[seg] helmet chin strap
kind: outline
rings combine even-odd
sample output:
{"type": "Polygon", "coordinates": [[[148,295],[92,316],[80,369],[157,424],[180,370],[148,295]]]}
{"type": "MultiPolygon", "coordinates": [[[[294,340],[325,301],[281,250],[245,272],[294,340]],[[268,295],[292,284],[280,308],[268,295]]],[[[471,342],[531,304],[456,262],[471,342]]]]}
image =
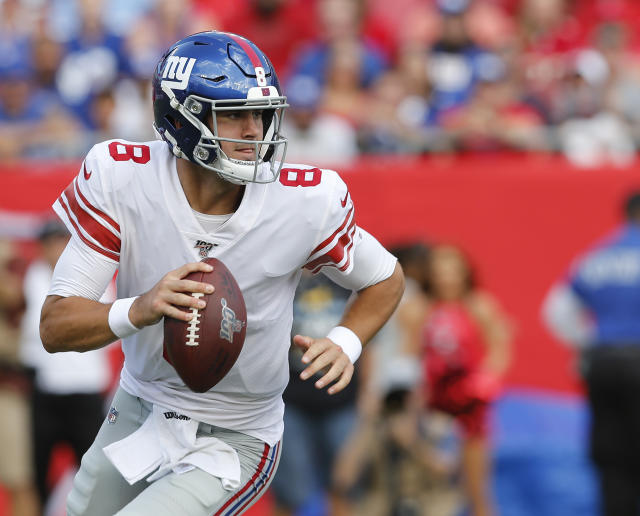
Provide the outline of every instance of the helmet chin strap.
{"type": "Polygon", "coordinates": [[[247,161],[234,159],[229,157],[220,149],[218,151],[218,158],[214,161],[213,166],[219,169],[218,175],[223,179],[232,183],[243,185],[248,183],[248,180],[240,179],[241,177],[245,178],[253,174],[256,174],[259,166],[263,163],[262,159],[258,159],[257,165],[255,161],[247,161]]]}

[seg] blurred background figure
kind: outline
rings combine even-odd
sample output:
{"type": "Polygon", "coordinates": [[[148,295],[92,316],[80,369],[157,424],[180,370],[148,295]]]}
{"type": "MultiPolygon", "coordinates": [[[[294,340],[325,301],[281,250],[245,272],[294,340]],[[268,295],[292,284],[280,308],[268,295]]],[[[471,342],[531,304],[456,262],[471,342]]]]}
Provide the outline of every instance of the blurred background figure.
{"type": "Polygon", "coordinates": [[[606,236],[575,260],[566,277],[551,288],[543,306],[543,316],[549,329],[560,339],[580,350],[580,371],[587,387],[588,399],[592,414],[591,437],[591,456],[599,472],[602,498],[602,515],[607,516],[637,515],[640,505],[640,446],[637,437],[640,432],[640,413],[638,407],[640,392],[640,320],[638,316],[640,308],[640,190],[630,193],[624,204],[625,223],[606,236]]]}
{"type": "Polygon", "coordinates": [[[388,66],[387,59],[375,40],[366,33],[367,12],[365,0],[316,0],[315,5],[318,28],[318,38],[303,48],[292,60],[291,71],[292,75],[304,75],[314,77],[323,88],[322,110],[341,116],[351,123],[358,130],[367,112],[366,91],[388,66]]]}
{"type": "Polygon", "coordinates": [[[478,73],[482,68],[480,60],[487,50],[477,44],[469,30],[468,17],[470,0],[437,0],[436,4],[440,13],[440,30],[437,38],[430,48],[428,59],[429,75],[433,85],[433,100],[438,111],[448,109],[464,103],[470,98],[477,80],[478,73]]]}
{"type": "Polygon", "coordinates": [[[2,415],[0,426],[0,441],[2,448],[0,455],[0,483],[7,488],[9,499],[8,516],[38,516],[39,510],[33,476],[31,432],[29,401],[31,386],[31,374],[19,363],[19,318],[23,309],[23,298],[21,292],[22,277],[19,271],[19,260],[16,249],[9,240],[0,239],[0,411],[2,415]]]}
{"type": "Polygon", "coordinates": [[[9,67],[0,67],[0,161],[15,161],[22,158],[35,158],[42,159],[67,157],[77,152],[76,133],[79,125],[54,95],[40,87],[31,80],[30,70],[23,63],[9,67]]]}
{"type": "Polygon", "coordinates": [[[432,88],[427,68],[427,50],[420,44],[407,44],[399,49],[396,66],[384,72],[375,82],[368,92],[368,109],[362,122],[359,139],[363,151],[370,154],[419,154],[431,151],[448,150],[450,148],[444,140],[437,124],[437,115],[432,97],[432,88]]]}
{"type": "MultiPolygon", "coordinates": [[[[272,484],[275,501],[274,516],[292,516],[315,501],[326,498],[326,504],[323,514],[335,516],[350,516],[355,512],[347,492],[337,488],[333,475],[335,460],[346,439],[354,431],[357,417],[357,400],[362,366],[356,369],[353,379],[344,390],[333,396],[315,388],[314,381],[303,381],[298,377],[305,367],[301,360],[303,352],[292,346],[289,359],[290,367],[290,380],[283,396],[285,403],[285,427],[280,465],[272,484]]],[[[324,335],[339,322],[351,292],[340,287],[321,274],[314,276],[305,271],[298,288],[294,302],[294,319],[292,334],[324,335]]],[[[367,361],[365,352],[361,358],[363,365],[367,361]]],[[[323,376],[319,372],[317,378],[323,376]]]]}
{"type": "Polygon", "coordinates": [[[468,259],[459,248],[451,245],[436,245],[430,249],[426,267],[425,295],[400,308],[398,316],[405,318],[408,330],[413,336],[413,352],[421,358],[424,376],[425,394],[428,409],[450,415],[457,422],[461,436],[461,468],[465,493],[472,516],[487,516],[495,514],[490,487],[491,461],[489,417],[490,405],[499,395],[501,380],[509,366],[510,356],[511,330],[505,314],[494,297],[476,286],[472,267],[468,259]]]}
{"type": "Polygon", "coordinates": [[[395,256],[402,267],[405,275],[405,292],[398,308],[387,323],[378,333],[372,342],[371,349],[373,368],[370,389],[378,400],[382,400],[389,389],[389,385],[397,383],[398,375],[393,364],[398,364],[406,376],[405,387],[412,381],[411,390],[418,388],[422,378],[420,370],[420,362],[413,352],[413,344],[418,335],[410,331],[409,321],[414,317],[418,318],[422,317],[421,306],[415,301],[422,299],[424,286],[426,281],[426,265],[429,254],[429,246],[422,241],[416,241],[396,245],[390,248],[390,252],[395,256]],[[417,314],[413,315],[413,308],[418,305],[417,314]]]}
{"type": "Polygon", "coordinates": [[[285,92],[290,107],[284,120],[284,133],[288,139],[287,154],[287,161],[291,163],[313,162],[326,166],[346,165],[359,155],[356,132],[353,127],[344,119],[330,113],[326,113],[319,110],[322,98],[322,90],[320,84],[313,78],[309,76],[295,76],[288,83],[285,92]]]}
{"type": "Polygon", "coordinates": [[[558,127],[558,142],[560,149],[570,161],[578,166],[588,168],[600,166],[607,163],[619,166],[628,165],[634,157],[635,149],[631,128],[620,115],[608,106],[606,102],[607,85],[612,78],[609,65],[601,53],[593,49],[586,49],[578,52],[570,64],[553,100],[552,114],[558,127]]]}
{"type": "Polygon", "coordinates": [[[422,240],[394,246],[390,249],[404,269],[406,281],[405,293],[398,309],[369,346],[372,357],[372,367],[370,376],[361,395],[357,429],[339,456],[336,467],[336,481],[347,489],[359,486],[363,500],[359,506],[360,513],[375,516],[452,516],[460,503],[459,491],[452,479],[455,468],[455,458],[450,445],[451,426],[444,421],[424,412],[423,374],[420,357],[413,353],[414,339],[419,338],[420,324],[410,325],[415,319],[422,321],[424,307],[419,302],[423,297],[429,248],[422,240]]]}
{"type": "Polygon", "coordinates": [[[130,60],[125,48],[123,36],[113,32],[106,24],[104,18],[106,5],[104,0],[76,0],[75,5],[79,23],[72,35],[65,44],[65,52],[56,77],[57,88],[64,102],[84,124],[88,128],[93,128],[90,116],[90,105],[95,95],[126,74],[131,74],[130,60]]]}
{"type": "Polygon", "coordinates": [[[104,395],[110,381],[110,371],[105,348],[91,353],[48,354],[40,341],[39,324],[41,307],[49,289],[53,269],[69,239],[69,234],[63,224],[56,218],[44,222],[38,234],[40,257],[32,262],[27,270],[23,285],[26,310],[22,320],[21,346],[20,353],[23,363],[35,370],[35,378],[32,399],[32,416],[36,479],[36,483],[42,506],[46,507],[53,486],[48,476],[54,449],[61,444],[69,445],[78,462],[91,443],[104,418],[104,395]]]}
{"type": "Polygon", "coordinates": [[[315,40],[317,36],[317,26],[313,12],[315,0],[226,0],[227,6],[219,6],[221,2],[209,3],[209,10],[218,15],[221,19],[222,30],[233,32],[244,35],[252,41],[260,41],[260,47],[270,58],[276,70],[281,81],[285,80],[292,74],[291,65],[296,55],[304,49],[306,45],[315,40]]]}
{"type": "Polygon", "coordinates": [[[512,81],[504,61],[494,54],[485,53],[477,58],[478,67],[475,86],[466,103],[440,112],[440,122],[454,148],[461,151],[533,150],[542,151],[548,149],[550,145],[543,119],[538,112],[519,97],[522,93],[512,81]]]}
{"type": "Polygon", "coordinates": [[[424,417],[422,392],[418,388],[420,381],[420,371],[410,356],[396,356],[386,364],[388,370],[384,383],[377,392],[378,396],[368,396],[362,400],[357,427],[338,458],[335,471],[336,482],[345,488],[357,488],[362,493],[357,514],[373,516],[453,516],[460,504],[460,494],[452,479],[455,469],[454,457],[450,450],[441,449],[442,442],[450,429],[443,426],[429,416],[424,417]]]}

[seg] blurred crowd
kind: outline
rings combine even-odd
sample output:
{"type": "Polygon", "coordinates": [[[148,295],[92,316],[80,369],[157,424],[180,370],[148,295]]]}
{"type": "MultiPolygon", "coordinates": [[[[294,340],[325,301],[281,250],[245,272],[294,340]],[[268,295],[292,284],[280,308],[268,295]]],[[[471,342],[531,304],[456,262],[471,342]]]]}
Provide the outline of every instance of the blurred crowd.
{"type": "Polygon", "coordinates": [[[136,140],[153,139],[149,79],[163,49],[187,34],[207,29],[227,30],[247,36],[271,57],[290,102],[287,133],[291,140],[289,160],[317,160],[323,164],[342,164],[364,153],[424,154],[438,152],[507,150],[561,152],[581,167],[628,164],[640,143],[640,44],[637,31],[640,3],[630,0],[313,0],[0,0],[0,160],[81,158],[94,142],[114,137],[136,140]]]}
{"type": "MultiPolygon", "coordinates": [[[[625,165],[632,161],[640,143],[640,5],[636,0],[117,0],[0,0],[0,153],[0,163],[81,159],[95,142],[116,137],[140,142],[155,138],[151,124],[150,78],[163,50],[186,34],[209,29],[229,30],[249,37],[272,59],[290,104],[284,120],[289,144],[287,161],[343,166],[362,154],[408,154],[509,151],[560,152],[578,166],[625,165]]],[[[300,454],[284,458],[273,489],[278,516],[302,510],[318,492],[327,493],[331,514],[428,515],[449,516],[467,504],[474,516],[493,514],[488,478],[491,466],[487,412],[509,362],[510,326],[497,301],[474,285],[471,260],[453,245],[427,247],[419,243],[394,249],[410,281],[400,309],[363,356],[357,385],[340,400],[310,399],[313,393],[287,390],[287,428],[305,428],[286,446],[300,454]],[[306,453],[314,452],[315,478],[310,477],[306,453]],[[316,439],[313,446],[303,442],[303,435],[316,439]]],[[[45,283],[54,259],[34,261],[30,274],[18,252],[3,241],[0,250],[0,403],[14,426],[0,425],[2,443],[18,438],[0,475],[21,515],[35,514],[51,500],[50,453],[57,441],[66,441],[80,456],[86,435],[54,435],[37,450],[28,438],[54,428],[52,420],[65,414],[61,407],[48,414],[34,408],[67,401],[79,407],[77,384],[69,387],[70,374],[49,383],[45,371],[61,371],[44,356],[41,363],[24,360],[26,345],[40,345],[35,331],[41,299],[25,276],[45,283]],[[36,317],[23,316],[30,307],[36,317]]],[[[348,301],[348,295],[316,278],[303,281],[296,302],[296,324],[321,334],[348,301]]],[[[75,372],[93,371],[89,388],[79,379],[84,402],[99,411],[109,391],[107,358],[95,356],[101,362],[75,372]]],[[[43,259],[50,243],[68,237],[45,225],[38,237],[43,259]]],[[[291,357],[291,377],[296,377],[296,357],[291,357]]]]}

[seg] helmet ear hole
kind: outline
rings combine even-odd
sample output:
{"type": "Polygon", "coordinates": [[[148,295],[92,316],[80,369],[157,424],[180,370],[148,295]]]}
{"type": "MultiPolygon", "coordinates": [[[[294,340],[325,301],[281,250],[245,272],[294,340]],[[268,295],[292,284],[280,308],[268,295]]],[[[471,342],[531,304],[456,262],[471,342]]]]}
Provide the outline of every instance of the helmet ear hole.
{"type": "Polygon", "coordinates": [[[176,120],[172,115],[168,114],[165,117],[165,118],[170,125],[171,125],[173,129],[178,129],[179,127],[179,125],[176,120]]]}

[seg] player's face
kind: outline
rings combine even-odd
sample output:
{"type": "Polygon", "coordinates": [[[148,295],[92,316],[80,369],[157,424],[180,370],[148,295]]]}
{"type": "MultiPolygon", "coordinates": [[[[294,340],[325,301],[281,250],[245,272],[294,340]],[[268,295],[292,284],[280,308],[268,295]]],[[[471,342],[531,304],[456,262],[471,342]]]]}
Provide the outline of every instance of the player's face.
{"type": "MultiPolygon", "coordinates": [[[[240,139],[254,141],[263,139],[263,127],[262,110],[240,110],[236,111],[221,111],[216,114],[218,136],[225,138],[240,139]]],[[[239,160],[248,161],[256,161],[257,157],[257,146],[252,144],[233,142],[221,141],[220,145],[223,151],[228,157],[239,160]]]]}

